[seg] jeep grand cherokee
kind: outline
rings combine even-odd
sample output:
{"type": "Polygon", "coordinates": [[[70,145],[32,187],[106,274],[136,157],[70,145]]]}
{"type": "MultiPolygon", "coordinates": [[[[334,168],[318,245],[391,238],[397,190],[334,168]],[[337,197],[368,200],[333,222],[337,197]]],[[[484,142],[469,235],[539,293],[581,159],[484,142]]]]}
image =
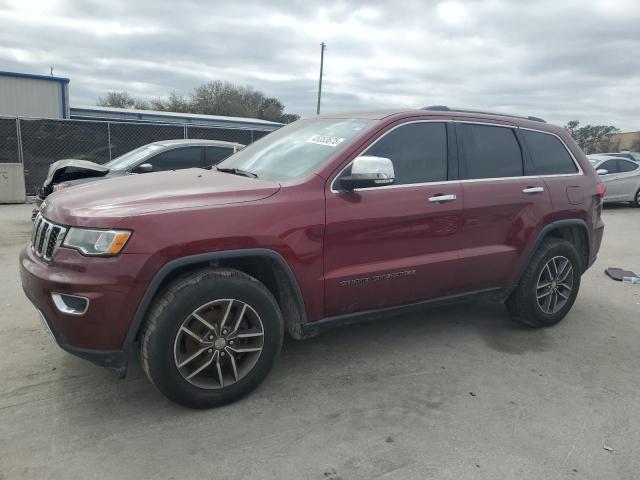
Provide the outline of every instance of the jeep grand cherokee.
{"type": "Polygon", "coordinates": [[[601,210],[604,189],[586,158],[566,130],[536,119],[431,107],[423,110],[337,114],[297,121],[257,141],[210,170],[196,169],[121,178],[53,193],[44,203],[33,227],[32,240],[19,255],[23,288],[61,348],[125,375],[128,359],[139,349],[145,373],[161,392],[180,404],[201,408],[221,405],[247,394],[266,377],[280,350],[285,332],[299,340],[328,328],[421,306],[484,295],[504,302],[514,318],[533,327],[547,327],[560,321],[570,310],[578,293],[582,273],[595,261],[603,233],[601,210]]]}

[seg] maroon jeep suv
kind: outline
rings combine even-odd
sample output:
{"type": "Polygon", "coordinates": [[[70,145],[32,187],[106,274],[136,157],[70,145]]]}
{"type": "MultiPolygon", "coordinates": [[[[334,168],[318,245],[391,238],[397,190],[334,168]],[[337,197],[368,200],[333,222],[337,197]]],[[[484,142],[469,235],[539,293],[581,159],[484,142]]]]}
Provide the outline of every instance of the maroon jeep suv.
{"type": "Polygon", "coordinates": [[[421,110],[333,114],[297,121],[254,143],[211,169],[193,169],[119,178],[58,191],[45,201],[34,225],[31,241],[20,254],[22,287],[61,348],[125,375],[129,358],[139,350],[144,371],[160,391],[179,404],[201,408],[224,404],[247,394],[266,377],[280,350],[285,332],[299,340],[328,328],[437,303],[463,300],[480,295],[503,301],[513,317],[533,327],[553,326],[567,314],[577,297],[582,273],[595,261],[603,233],[601,210],[604,189],[586,158],[566,130],[538,119],[427,106],[421,110]]]}

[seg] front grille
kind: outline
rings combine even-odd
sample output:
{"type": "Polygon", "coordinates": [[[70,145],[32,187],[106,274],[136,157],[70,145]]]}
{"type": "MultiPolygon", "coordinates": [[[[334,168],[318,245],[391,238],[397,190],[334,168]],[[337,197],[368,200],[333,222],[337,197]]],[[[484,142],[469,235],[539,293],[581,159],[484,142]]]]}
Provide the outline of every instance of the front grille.
{"type": "Polygon", "coordinates": [[[34,222],[31,240],[31,247],[37,255],[48,261],[51,259],[56,249],[61,243],[66,232],[66,228],[48,221],[39,213],[34,222]]]}

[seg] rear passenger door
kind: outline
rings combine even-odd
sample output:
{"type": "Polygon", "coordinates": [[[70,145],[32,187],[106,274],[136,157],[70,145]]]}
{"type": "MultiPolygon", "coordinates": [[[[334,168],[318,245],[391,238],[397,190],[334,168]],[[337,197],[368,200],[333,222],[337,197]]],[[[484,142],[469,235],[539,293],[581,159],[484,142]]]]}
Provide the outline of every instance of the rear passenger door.
{"type": "Polygon", "coordinates": [[[506,124],[488,124],[469,122],[455,122],[460,154],[461,181],[464,198],[464,208],[460,256],[459,286],[462,292],[506,287],[512,281],[523,252],[541,228],[545,218],[552,210],[550,195],[543,180],[532,173],[532,167],[525,158],[522,140],[514,126],[506,124]]]}

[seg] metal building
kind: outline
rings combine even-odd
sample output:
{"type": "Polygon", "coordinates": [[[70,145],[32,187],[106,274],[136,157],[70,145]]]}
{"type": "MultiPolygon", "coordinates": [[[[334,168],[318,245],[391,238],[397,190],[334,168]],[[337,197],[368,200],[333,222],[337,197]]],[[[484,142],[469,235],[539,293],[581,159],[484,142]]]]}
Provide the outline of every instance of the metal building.
{"type": "Polygon", "coordinates": [[[107,120],[111,121],[172,123],[200,125],[213,127],[232,128],[249,128],[255,130],[271,131],[285,125],[281,123],[259,119],[183,113],[162,111],[144,110],[95,106],[73,106],[70,111],[71,118],[79,120],[97,120],[102,121],[107,120]]]}
{"type": "Polygon", "coordinates": [[[17,117],[30,117],[64,119],[69,117],[69,78],[0,71],[0,116],[17,117]]]}

